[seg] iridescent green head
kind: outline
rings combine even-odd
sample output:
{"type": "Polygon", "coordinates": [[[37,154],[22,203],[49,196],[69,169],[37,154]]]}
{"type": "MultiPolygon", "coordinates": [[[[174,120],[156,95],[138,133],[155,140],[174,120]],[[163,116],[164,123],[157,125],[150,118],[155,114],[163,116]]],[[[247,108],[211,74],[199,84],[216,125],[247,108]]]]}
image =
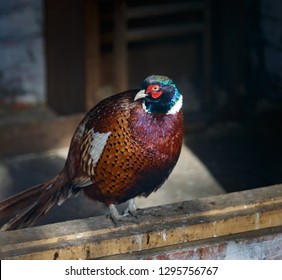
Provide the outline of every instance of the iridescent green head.
{"type": "Polygon", "coordinates": [[[141,90],[137,93],[134,100],[144,99],[142,104],[145,111],[149,113],[155,113],[174,114],[180,111],[182,107],[182,99],[183,99],[181,94],[178,90],[176,86],[171,79],[165,76],[155,75],[151,75],[145,79],[141,86],[141,90]]]}

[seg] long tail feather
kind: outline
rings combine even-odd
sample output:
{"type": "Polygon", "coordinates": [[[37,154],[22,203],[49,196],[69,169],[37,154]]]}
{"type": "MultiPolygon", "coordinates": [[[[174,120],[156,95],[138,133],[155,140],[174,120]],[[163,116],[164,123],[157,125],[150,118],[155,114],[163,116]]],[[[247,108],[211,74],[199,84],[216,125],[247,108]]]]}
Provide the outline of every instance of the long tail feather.
{"type": "Polygon", "coordinates": [[[43,184],[38,185],[20,193],[10,197],[0,202],[0,217],[15,214],[15,216],[8,221],[8,222],[1,227],[1,231],[13,230],[17,229],[31,226],[39,220],[43,216],[52,209],[55,205],[60,204],[65,200],[71,195],[71,189],[67,179],[62,171],[59,175],[43,184]]]}
{"type": "Polygon", "coordinates": [[[30,205],[30,201],[37,198],[41,192],[44,185],[45,184],[39,184],[41,185],[37,185],[19,193],[9,197],[7,199],[0,201],[0,217],[3,217],[14,212],[24,208],[30,205]]]}

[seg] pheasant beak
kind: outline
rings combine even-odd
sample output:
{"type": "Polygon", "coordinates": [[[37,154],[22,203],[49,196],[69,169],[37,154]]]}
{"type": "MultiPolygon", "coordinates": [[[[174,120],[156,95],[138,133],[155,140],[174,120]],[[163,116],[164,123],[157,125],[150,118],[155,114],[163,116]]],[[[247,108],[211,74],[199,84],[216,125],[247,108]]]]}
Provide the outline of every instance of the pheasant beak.
{"type": "Polygon", "coordinates": [[[139,99],[145,98],[147,95],[145,92],[145,90],[140,90],[135,96],[134,101],[135,101],[139,99]]]}

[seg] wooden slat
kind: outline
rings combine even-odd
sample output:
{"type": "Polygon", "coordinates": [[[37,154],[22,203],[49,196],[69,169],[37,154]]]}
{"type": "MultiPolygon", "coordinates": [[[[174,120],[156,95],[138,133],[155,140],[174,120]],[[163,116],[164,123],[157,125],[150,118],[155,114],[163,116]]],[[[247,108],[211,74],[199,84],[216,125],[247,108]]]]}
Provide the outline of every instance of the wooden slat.
{"type": "Polygon", "coordinates": [[[210,103],[211,103],[212,81],[211,82],[212,76],[211,74],[212,70],[212,65],[211,44],[211,17],[210,0],[206,0],[205,3],[206,8],[205,11],[204,23],[203,50],[203,59],[204,77],[204,81],[205,81],[203,90],[204,92],[204,96],[203,100],[204,108],[205,112],[210,113],[211,108],[210,103]]]}
{"type": "Polygon", "coordinates": [[[84,31],[85,39],[85,86],[85,107],[86,111],[90,110],[98,100],[95,98],[100,85],[101,52],[100,47],[100,22],[98,6],[98,0],[85,0],[84,3],[84,19],[85,27],[84,31]]]}
{"type": "MultiPolygon", "coordinates": [[[[139,28],[129,29],[127,32],[126,38],[128,42],[138,42],[148,40],[157,40],[161,38],[172,37],[191,34],[195,34],[202,33],[205,29],[205,25],[202,23],[194,23],[192,24],[186,24],[159,26],[150,27],[144,28],[139,28]]],[[[101,40],[104,44],[108,44],[112,42],[113,34],[110,32],[101,35],[101,40]]]]}
{"type": "Polygon", "coordinates": [[[124,0],[116,0],[115,3],[114,26],[114,37],[113,35],[114,51],[113,55],[114,57],[114,87],[116,92],[125,91],[128,87],[128,60],[127,37],[127,23],[126,16],[127,12],[126,1],[124,0]]]}
{"type": "Polygon", "coordinates": [[[270,229],[282,226],[282,185],[276,185],[270,187],[200,199],[184,202],[139,210],[138,223],[126,223],[116,228],[107,217],[98,217],[79,220],[21,230],[0,233],[0,259],[89,259],[107,257],[115,258],[115,255],[160,248],[167,246],[186,244],[190,242],[204,240],[264,229],[270,229]]]}
{"type": "Polygon", "coordinates": [[[127,18],[130,19],[136,19],[140,18],[158,16],[165,15],[169,15],[175,13],[183,12],[187,11],[204,10],[205,8],[204,1],[189,1],[189,2],[182,3],[184,2],[178,2],[170,4],[149,5],[147,6],[129,7],[128,9],[127,18]]]}
{"type": "Polygon", "coordinates": [[[199,33],[203,32],[205,26],[201,23],[194,23],[192,24],[186,24],[159,26],[144,28],[139,28],[133,29],[128,31],[127,38],[129,42],[132,42],[148,40],[152,39],[156,40],[160,38],[171,37],[173,37],[181,35],[185,35],[193,33],[199,33]]]}

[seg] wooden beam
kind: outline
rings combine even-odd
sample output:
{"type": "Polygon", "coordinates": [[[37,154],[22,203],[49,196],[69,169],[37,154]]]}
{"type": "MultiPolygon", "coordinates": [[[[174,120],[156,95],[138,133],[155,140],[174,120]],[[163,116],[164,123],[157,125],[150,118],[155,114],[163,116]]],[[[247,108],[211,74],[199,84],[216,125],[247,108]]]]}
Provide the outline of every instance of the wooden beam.
{"type": "Polygon", "coordinates": [[[125,91],[128,87],[128,60],[127,37],[127,15],[126,17],[127,12],[126,1],[124,0],[116,0],[115,3],[114,26],[114,34],[113,38],[114,46],[113,54],[114,60],[114,87],[116,92],[125,91]]]}
{"type": "Polygon", "coordinates": [[[149,40],[157,40],[161,38],[173,37],[182,35],[186,35],[196,33],[202,33],[204,30],[204,25],[201,23],[190,23],[188,24],[181,24],[167,25],[151,27],[143,28],[136,28],[132,30],[129,30],[127,34],[127,40],[130,42],[135,42],[149,40]]]}
{"type": "MultiPolygon", "coordinates": [[[[180,24],[161,26],[156,26],[152,27],[142,28],[129,29],[126,35],[126,40],[131,43],[134,42],[141,42],[147,40],[157,40],[161,38],[173,37],[177,36],[193,34],[199,34],[205,32],[205,25],[202,23],[190,23],[186,24],[180,24]]],[[[103,44],[107,44],[112,42],[113,34],[110,32],[101,34],[101,40],[103,44]]]]}
{"type": "Polygon", "coordinates": [[[83,117],[83,114],[75,114],[77,115],[54,117],[56,118],[21,124],[13,124],[2,126],[0,126],[0,158],[32,152],[41,152],[50,149],[55,149],[69,146],[71,138],[76,128],[83,117]]]}
{"type": "Polygon", "coordinates": [[[156,16],[167,15],[175,13],[179,13],[187,11],[192,11],[203,10],[205,9],[205,5],[204,1],[190,1],[188,2],[175,2],[170,4],[166,4],[150,5],[145,6],[129,7],[128,9],[127,18],[130,19],[134,19],[148,17],[152,17],[156,16]]]}
{"type": "Polygon", "coordinates": [[[100,86],[100,70],[101,64],[100,35],[100,19],[97,0],[88,0],[84,2],[84,18],[85,27],[84,31],[85,37],[85,108],[88,112],[98,101],[95,97],[100,86]]]}
{"type": "Polygon", "coordinates": [[[203,64],[204,74],[204,89],[203,87],[204,95],[203,99],[204,111],[210,114],[211,110],[211,104],[212,82],[212,58],[211,51],[212,53],[211,44],[211,7],[210,0],[205,0],[205,6],[206,8],[204,12],[205,14],[204,19],[204,23],[203,46],[203,60],[204,66],[203,64]]]}
{"type": "Polygon", "coordinates": [[[138,211],[138,223],[125,223],[115,228],[108,217],[97,217],[25,229],[0,233],[0,259],[92,259],[106,257],[115,258],[116,255],[144,251],[148,258],[153,255],[150,251],[169,246],[181,246],[198,241],[201,247],[208,240],[236,234],[241,234],[264,229],[270,233],[274,227],[282,227],[282,184],[269,187],[199,199],[163,206],[144,209],[138,211]]]}
{"type": "Polygon", "coordinates": [[[46,58],[47,90],[47,106],[57,113],[65,115],[70,114],[77,113],[85,111],[85,96],[84,51],[84,33],[83,14],[84,10],[81,1],[71,0],[63,0],[59,1],[53,0],[45,1],[46,41],[46,58]]]}

